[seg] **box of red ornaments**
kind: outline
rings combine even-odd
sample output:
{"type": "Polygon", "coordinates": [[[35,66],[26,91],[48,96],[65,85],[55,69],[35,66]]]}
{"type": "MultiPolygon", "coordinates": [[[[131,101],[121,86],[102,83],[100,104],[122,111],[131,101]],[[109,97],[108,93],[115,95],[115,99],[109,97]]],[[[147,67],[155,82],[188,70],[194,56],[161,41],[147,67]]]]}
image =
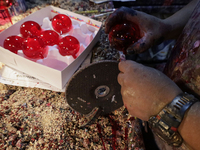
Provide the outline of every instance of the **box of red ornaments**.
{"type": "Polygon", "coordinates": [[[65,10],[53,6],[49,6],[31,14],[27,17],[0,33],[0,62],[2,62],[8,66],[32,76],[40,80],[50,84],[60,89],[63,89],[68,81],[84,60],[90,52],[98,40],[100,34],[101,22],[96,21],[84,16],[65,10]]]}

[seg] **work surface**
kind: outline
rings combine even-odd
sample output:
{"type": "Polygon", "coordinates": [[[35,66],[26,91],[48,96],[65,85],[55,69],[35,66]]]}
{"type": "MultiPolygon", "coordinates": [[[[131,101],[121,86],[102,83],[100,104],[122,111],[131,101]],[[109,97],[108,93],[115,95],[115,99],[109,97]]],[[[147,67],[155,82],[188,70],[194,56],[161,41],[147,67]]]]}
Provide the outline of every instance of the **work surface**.
{"type": "MultiPolygon", "coordinates": [[[[67,150],[68,149],[90,149],[88,150],[96,149],[100,150],[123,149],[145,149],[142,138],[139,122],[137,119],[128,115],[124,107],[121,108],[106,116],[99,117],[90,124],[81,129],[79,126],[86,118],[82,115],[72,110],[69,106],[66,101],[64,92],[53,92],[55,91],[41,89],[7,85],[0,83],[0,149],[63,149],[67,150]]],[[[64,3],[60,3],[57,1],[50,4],[52,5],[73,11],[81,11],[87,9],[93,10],[110,8],[109,4],[95,5],[86,1],[76,2],[78,1],[68,1],[64,3]]],[[[102,30],[102,35],[94,51],[98,49],[102,54],[93,56],[95,62],[104,59],[116,59],[116,51],[107,48],[107,51],[102,51],[106,47],[102,47],[101,42],[104,42],[107,35],[105,35],[102,30]]],[[[14,23],[22,19],[29,14],[45,6],[45,3],[44,6],[36,7],[28,10],[24,13],[12,18],[14,23]]],[[[10,26],[9,22],[0,27],[3,30],[10,26]]],[[[96,19],[100,21],[105,21],[106,16],[96,19]]],[[[93,14],[82,14],[88,16],[93,14]]]]}

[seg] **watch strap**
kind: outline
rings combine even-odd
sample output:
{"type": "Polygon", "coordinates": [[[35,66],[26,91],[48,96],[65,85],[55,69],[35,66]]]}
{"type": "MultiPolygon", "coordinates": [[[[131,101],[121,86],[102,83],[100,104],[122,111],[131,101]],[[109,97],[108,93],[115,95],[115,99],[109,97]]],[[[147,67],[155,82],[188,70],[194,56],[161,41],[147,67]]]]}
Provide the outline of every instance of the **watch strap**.
{"type": "Polygon", "coordinates": [[[199,100],[192,95],[185,93],[181,93],[173,99],[171,103],[170,103],[161,110],[158,115],[150,117],[149,121],[149,125],[152,129],[156,135],[157,135],[166,142],[170,145],[173,146],[178,147],[182,144],[183,140],[179,133],[178,132],[178,128],[180,124],[184,117],[185,113],[194,103],[198,101],[199,100]]]}

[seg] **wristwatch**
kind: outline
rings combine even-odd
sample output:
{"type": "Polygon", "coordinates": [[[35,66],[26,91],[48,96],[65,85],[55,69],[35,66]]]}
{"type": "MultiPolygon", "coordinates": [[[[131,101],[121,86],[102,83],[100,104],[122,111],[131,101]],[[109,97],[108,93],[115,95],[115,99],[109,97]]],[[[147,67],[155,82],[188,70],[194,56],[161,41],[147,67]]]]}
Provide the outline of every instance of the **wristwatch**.
{"type": "Polygon", "coordinates": [[[173,99],[172,102],[167,105],[155,116],[151,116],[149,120],[148,121],[149,126],[156,135],[166,142],[171,146],[178,147],[182,145],[183,140],[181,136],[178,131],[178,128],[180,124],[184,117],[185,112],[195,103],[195,102],[200,101],[192,95],[191,94],[183,93],[181,94],[180,94],[173,99]]]}

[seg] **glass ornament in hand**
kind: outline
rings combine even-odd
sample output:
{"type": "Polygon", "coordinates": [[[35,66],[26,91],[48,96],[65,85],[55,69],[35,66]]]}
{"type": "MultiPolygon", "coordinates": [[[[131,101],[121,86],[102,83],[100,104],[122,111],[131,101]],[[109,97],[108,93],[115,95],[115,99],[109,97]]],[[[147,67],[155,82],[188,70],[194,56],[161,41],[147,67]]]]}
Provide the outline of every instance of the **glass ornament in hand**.
{"type": "Polygon", "coordinates": [[[72,22],[70,18],[66,15],[62,14],[57,14],[59,15],[54,16],[52,20],[52,26],[54,30],[58,32],[58,33],[62,35],[63,34],[68,33],[72,28],[72,22]]]}
{"type": "Polygon", "coordinates": [[[137,41],[140,37],[139,27],[138,26],[134,24],[129,22],[125,22],[125,23],[114,25],[116,26],[112,27],[110,32],[109,33],[109,41],[111,45],[112,46],[118,50],[121,51],[123,51],[124,54],[126,54],[126,50],[129,46],[137,41]]]}
{"type": "Polygon", "coordinates": [[[80,48],[80,44],[79,42],[75,37],[71,36],[66,36],[61,39],[60,40],[58,47],[59,53],[63,56],[71,55],[75,58],[73,59],[77,58],[76,54],[77,54],[80,48]]]}
{"type": "Polygon", "coordinates": [[[40,26],[37,22],[33,21],[27,21],[23,23],[20,27],[20,31],[21,35],[25,38],[29,37],[40,36],[42,30],[40,26]]]}
{"type": "Polygon", "coordinates": [[[58,33],[52,30],[44,30],[46,31],[42,31],[40,36],[43,40],[47,46],[49,46],[58,45],[59,43],[59,41],[60,37],[58,33]]]}
{"type": "Polygon", "coordinates": [[[4,41],[4,45],[3,43],[4,48],[10,50],[12,52],[17,54],[18,52],[18,50],[22,50],[23,48],[22,44],[24,40],[24,38],[21,38],[23,37],[12,35],[14,36],[11,36],[7,37],[4,41]]]}
{"type": "Polygon", "coordinates": [[[23,51],[24,55],[32,60],[34,60],[43,59],[47,57],[48,53],[48,46],[46,46],[43,40],[39,37],[28,37],[23,43],[23,51]]]}

